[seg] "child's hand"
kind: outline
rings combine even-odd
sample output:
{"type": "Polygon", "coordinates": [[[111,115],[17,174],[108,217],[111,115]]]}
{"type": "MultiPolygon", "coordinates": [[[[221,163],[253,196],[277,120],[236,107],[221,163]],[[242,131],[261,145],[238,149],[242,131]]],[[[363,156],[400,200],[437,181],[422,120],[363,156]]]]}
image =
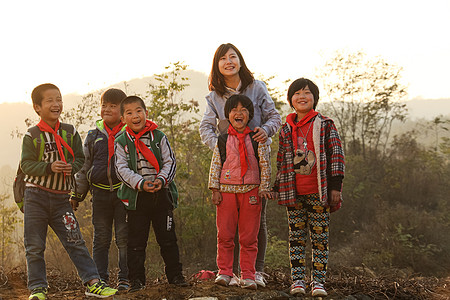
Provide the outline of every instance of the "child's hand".
{"type": "Polygon", "coordinates": [[[256,132],[256,133],[253,137],[254,140],[259,143],[263,143],[262,144],[266,142],[268,138],[268,136],[265,130],[259,127],[254,127],[256,128],[252,131],[256,132]]]}
{"type": "Polygon", "coordinates": [[[72,165],[60,160],[57,160],[51,164],[51,170],[55,173],[63,173],[70,174],[72,170],[72,165]]]}
{"type": "Polygon", "coordinates": [[[152,193],[159,191],[162,187],[162,183],[161,179],[157,179],[153,182],[147,180],[144,182],[143,187],[144,191],[152,193]]]}
{"type": "Polygon", "coordinates": [[[259,194],[260,198],[271,199],[273,199],[273,192],[269,191],[264,191],[266,192],[259,192],[259,194]]]}
{"type": "Polygon", "coordinates": [[[71,199],[69,200],[72,207],[73,211],[77,211],[78,205],[79,207],[79,202],[73,199],[71,199]]]}
{"type": "Polygon", "coordinates": [[[275,191],[272,191],[272,198],[273,200],[277,200],[279,196],[279,193],[275,191]]]}
{"type": "Polygon", "coordinates": [[[331,196],[329,200],[329,205],[333,207],[339,204],[339,202],[341,198],[341,192],[336,190],[331,190],[331,196]]]}
{"type": "Polygon", "coordinates": [[[213,190],[212,196],[212,200],[213,204],[217,205],[216,206],[220,204],[222,201],[223,200],[222,197],[221,193],[217,190],[213,190]]]}

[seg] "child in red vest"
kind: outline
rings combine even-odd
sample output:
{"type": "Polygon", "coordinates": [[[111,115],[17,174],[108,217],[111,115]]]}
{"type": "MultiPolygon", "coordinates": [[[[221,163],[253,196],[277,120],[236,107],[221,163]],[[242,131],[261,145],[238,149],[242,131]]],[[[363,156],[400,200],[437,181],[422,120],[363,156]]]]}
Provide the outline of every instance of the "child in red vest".
{"type": "Polygon", "coordinates": [[[224,286],[228,286],[233,275],[233,261],[234,241],[237,225],[239,233],[241,278],[240,283],[242,288],[256,289],[255,276],[255,264],[257,252],[258,234],[260,224],[261,204],[261,197],[271,198],[270,187],[270,179],[271,171],[270,167],[269,146],[265,144],[259,144],[253,140],[253,131],[247,126],[254,114],[254,108],[251,100],[246,95],[233,95],[226,101],[224,109],[225,115],[230,123],[227,134],[220,135],[212,157],[209,179],[209,187],[212,191],[212,201],[217,207],[217,214],[216,218],[218,234],[218,244],[217,263],[219,270],[215,283],[224,286]]]}
{"type": "Polygon", "coordinates": [[[339,135],[333,121],[315,111],[319,97],[319,89],[310,79],[301,78],[294,81],[288,89],[288,102],[295,112],[288,115],[279,135],[279,149],[277,159],[277,175],[274,188],[278,195],[278,203],[287,207],[289,227],[289,242],[291,269],[293,283],[290,289],[291,294],[305,294],[306,286],[306,264],[305,259],[307,237],[311,239],[313,264],[311,288],[312,296],[327,296],[324,286],[328,259],[328,248],[330,213],[338,209],[341,204],[341,191],[344,174],[344,155],[339,135]]]}

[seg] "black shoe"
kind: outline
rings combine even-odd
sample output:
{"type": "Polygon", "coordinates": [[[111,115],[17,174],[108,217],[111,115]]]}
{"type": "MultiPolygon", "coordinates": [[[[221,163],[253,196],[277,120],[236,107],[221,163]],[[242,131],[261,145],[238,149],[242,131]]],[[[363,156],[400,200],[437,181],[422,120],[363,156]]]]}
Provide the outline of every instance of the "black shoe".
{"type": "Polygon", "coordinates": [[[180,274],[178,275],[177,275],[168,283],[176,285],[180,287],[186,287],[190,285],[185,281],[185,280],[184,276],[180,274]]]}
{"type": "Polygon", "coordinates": [[[136,292],[145,288],[145,285],[138,279],[131,281],[131,286],[129,290],[128,289],[128,293],[131,293],[136,292]]]}

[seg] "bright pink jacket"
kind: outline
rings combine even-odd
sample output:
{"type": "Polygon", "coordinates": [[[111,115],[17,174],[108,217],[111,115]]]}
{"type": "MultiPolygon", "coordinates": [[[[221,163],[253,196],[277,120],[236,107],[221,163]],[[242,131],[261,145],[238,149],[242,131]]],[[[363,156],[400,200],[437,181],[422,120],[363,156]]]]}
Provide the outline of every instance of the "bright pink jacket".
{"type": "Polygon", "coordinates": [[[220,184],[228,184],[241,185],[239,184],[254,185],[252,184],[259,185],[260,183],[260,177],[259,164],[255,155],[249,134],[245,137],[245,141],[248,157],[247,155],[248,167],[247,171],[242,178],[241,175],[241,171],[239,147],[239,141],[236,135],[228,135],[226,147],[226,159],[223,165],[220,178],[220,184]]]}

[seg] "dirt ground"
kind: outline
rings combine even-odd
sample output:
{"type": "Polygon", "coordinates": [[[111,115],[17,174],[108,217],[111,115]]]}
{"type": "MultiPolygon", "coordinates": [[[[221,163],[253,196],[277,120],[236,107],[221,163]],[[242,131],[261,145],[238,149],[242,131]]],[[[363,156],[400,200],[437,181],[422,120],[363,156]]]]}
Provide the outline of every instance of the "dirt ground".
{"type": "MultiPolygon", "coordinates": [[[[370,276],[358,275],[345,269],[345,273],[338,273],[331,275],[326,285],[329,295],[326,299],[366,300],[375,299],[423,299],[450,300],[450,277],[442,279],[432,278],[416,278],[399,280],[391,278],[371,278],[370,276]]],[[[159,299],[175,300],[188,299],[216,300],[296,299],[314,299],[310,297],[293,297],[289,295],[289,275],[279,271],[269,272],[268,284],[266,288],[259,288],[255,291],[245,290],[238,287],[223,287],[214,284],[212,280],[201,281],[196,279],[192,276],[188,277],[189,287],[182,288],[167,284],[162,280],[156,280],[152,282],[147,282],[146,289],[133,293],[124,293],[108,298],[117,300],[124,299],[159,299]]],[[[84,295],[84,289],[76,275],[62,276],[56,272],[48,272],[49,289],[48,300],[73,299],[95,299],[84,295]]],[[[0,273],[0,300],[19,299],[28,299],[29,293],[26,286],[26,273],[18,270],[13,270],[7,273],[0,273]]]]}

